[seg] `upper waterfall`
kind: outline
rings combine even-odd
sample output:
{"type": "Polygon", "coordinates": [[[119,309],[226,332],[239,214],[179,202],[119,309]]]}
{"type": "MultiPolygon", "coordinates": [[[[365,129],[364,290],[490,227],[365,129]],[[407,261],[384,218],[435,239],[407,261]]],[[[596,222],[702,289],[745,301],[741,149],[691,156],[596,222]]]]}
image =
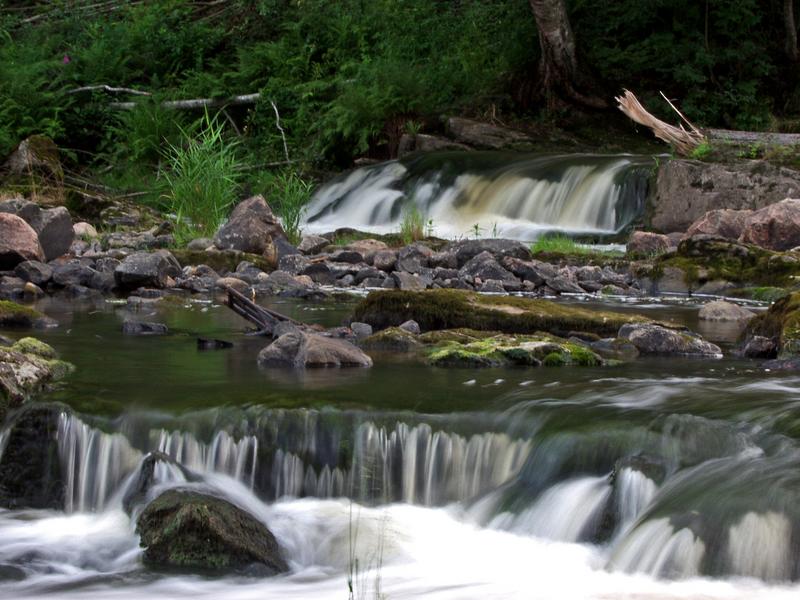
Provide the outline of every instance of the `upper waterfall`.
{"type": "Polygon", "coordinates": [[[303,227],[306,231],[321,233],[345,227],[378,233],[397,232],[407,207],[415,206],[428,225],[429,233],[448,238],[481,235],[531,241],[549,230],[574,234],[613,234],[625,227],[642,212],[647,191],[648,170],[653,158],[633,155],[525,155],[485,152],[440,152],[359,168],[325,185],[316,193],[307,210],[303,227]]]}

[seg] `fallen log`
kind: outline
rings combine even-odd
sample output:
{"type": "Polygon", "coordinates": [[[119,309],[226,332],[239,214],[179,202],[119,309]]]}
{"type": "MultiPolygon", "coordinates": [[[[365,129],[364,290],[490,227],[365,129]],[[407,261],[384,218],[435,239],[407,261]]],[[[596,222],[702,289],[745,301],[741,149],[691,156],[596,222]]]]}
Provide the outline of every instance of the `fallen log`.
{"type": "Polygon", "coordinates": [[[226,305],[237,314],[246,320],[256,325],[258,329],[253,335],[267,335],[271,334],[277,324],[281,322],[288,322],[299,327],[305,327],[304,324],[278,312],[258,305],[239,292],[226,285],[227,298],[226,305]]]}

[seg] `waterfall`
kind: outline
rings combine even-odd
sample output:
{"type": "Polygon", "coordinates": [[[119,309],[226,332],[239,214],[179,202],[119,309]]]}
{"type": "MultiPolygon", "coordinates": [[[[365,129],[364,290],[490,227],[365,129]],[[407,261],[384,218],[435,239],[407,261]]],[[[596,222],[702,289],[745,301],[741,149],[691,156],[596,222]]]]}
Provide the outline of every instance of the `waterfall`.
{"type": "Polygon", "coordinates": [[[650,503],[656,494],[657,485],[640,471],[626,467],[620,470],[615,480],[618,518],[623,527],[632,524],[650,503]]]}
{"type": "Polygon", "coordinates": [[[705,553],[705,544],[688,528],[682,528],[676,531],[667,517],[646,522],[639,527],[616,548],[609,563],[610,567],[628,572],[645,572],[654,576],[678,579],[700,575],[700,565],[705,553]]]}
{"type": "Polygon", "coordinates": [[[358,169],[324,186],[315,194],[306,213],[303,230],[320,233],[346,227],[379,233],[398,232],[406,206],[415,205],[436,236],[449,238],[470,235],[477,231],[486,236],[501,236],[525,241],[534,239],[546,231],[563,231],[569,233],[613,234],[625,227],[642,212],[646,195],[649,158],[625,155],[611,156],[582,155],[544,156],[449,152],[433,154],[406,161],[394,161],[358,169]]]}
{"type": "Polygon", "coordinates": [[[98,511],[104,508],[108,499],[140,461],[142,454],[133,448],[125,437],[118,433],[108,434],[91,427],[76,417],[63,413],[59,417],[58,438],[58,446],[63,475],[65,479],[65,508],[66,512],[81,511],[98,511]]]}
{"type": "Polygon", "coordinates": [[[788,580],[792,573],[792,557],[791,546],[792,526],[785,515],[772,512],[760,514],[748,511],[739,522],[731,527],[729,532],[727,553],[731,572],[736,574],[761,578],[767,580],[788,580]]]}

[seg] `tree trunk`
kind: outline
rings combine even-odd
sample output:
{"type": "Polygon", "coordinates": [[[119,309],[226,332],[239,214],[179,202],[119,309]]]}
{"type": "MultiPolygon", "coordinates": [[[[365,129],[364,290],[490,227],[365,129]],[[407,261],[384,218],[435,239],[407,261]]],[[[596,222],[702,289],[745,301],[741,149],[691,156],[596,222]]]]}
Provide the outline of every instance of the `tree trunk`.
{"type": "Polygon", "coordinates": [[[786,52],[788,57],[794,62],[800,61],[800,54],[798,50],[797,29],[794,14],[794,0],[784,0],[784,20],[786,31],[786,52]]]}
{"type": "Polygon", "coordinates": [[[554,107],[566,100],[594,108],[605,108],[609,105],[600,98],[577,91],[586,81],[578,67],[575,40],[567,12],[564,0],[529,0],[536,21],[541,51],[541,58],[539,66],[539,73],[541,89],[549,107],[554,107]]]}

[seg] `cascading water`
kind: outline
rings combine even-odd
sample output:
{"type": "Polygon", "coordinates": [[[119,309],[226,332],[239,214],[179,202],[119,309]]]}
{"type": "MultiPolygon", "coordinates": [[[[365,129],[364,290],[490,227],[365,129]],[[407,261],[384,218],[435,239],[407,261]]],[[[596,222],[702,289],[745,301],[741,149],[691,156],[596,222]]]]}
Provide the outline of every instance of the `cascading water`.
{"type": "Polygon", "coordinates": [[[326,185],[316,193],[305,214],[304,231],[322,233],[345,227],[380,233],[398,232],[404,211],[413,205],[418,209],[433,234],[448,238],[478,234],[532,241],[546,231],[560,231],[575,234],[614,234],[630,224],[644,209],[651,158],[626,155],[609,156],[585,155],[542,156],[449,152],[432,154],[358,169],[326,185]]]}

